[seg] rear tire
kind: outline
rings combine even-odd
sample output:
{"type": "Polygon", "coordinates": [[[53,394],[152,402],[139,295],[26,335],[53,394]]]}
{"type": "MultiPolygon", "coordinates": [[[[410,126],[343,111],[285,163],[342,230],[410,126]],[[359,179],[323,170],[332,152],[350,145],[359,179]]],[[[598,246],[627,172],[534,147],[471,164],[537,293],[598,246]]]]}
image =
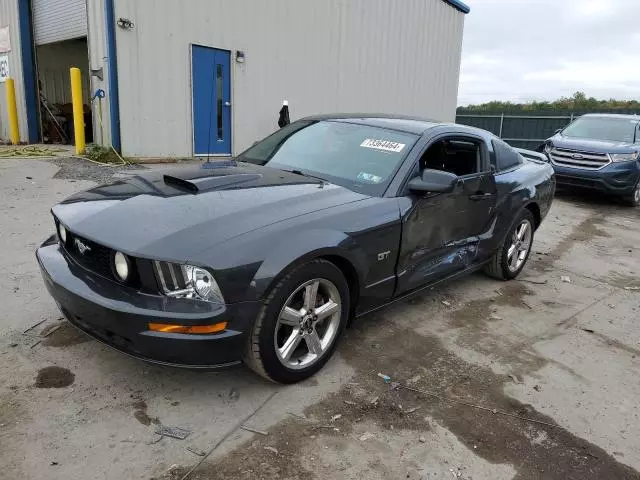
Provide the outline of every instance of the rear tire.
{"type": "Polygon", "coordinates": [[[630,195],[622,198],[625,204],[632,207],[636,207],[640,206],[640,179],[636,185],[634,192],[630,195]]]}
{"type": "Polygon", "coordinates": [[[243,358],[246,365],[260,375],[275,382],[289,384],[301,381],[313,375],[323,367],[332,355],[347,322],[350,310],[349,286],[342,272],[332,263],[325,260],[317,259],[300,266],[289,273],[271,290],[249,335],[243,358]]]}
{"type": "Polygon", "coordinates": [[[520,273],[526,264],[530,254],[534,236],[535,222],[533,215],[528,209],[524,209],[516,218],[511,228],[498,247],[496,252],[487,265],[484,270],[488,276],[501,280],[510,280],[516,278],[520,273]]]}

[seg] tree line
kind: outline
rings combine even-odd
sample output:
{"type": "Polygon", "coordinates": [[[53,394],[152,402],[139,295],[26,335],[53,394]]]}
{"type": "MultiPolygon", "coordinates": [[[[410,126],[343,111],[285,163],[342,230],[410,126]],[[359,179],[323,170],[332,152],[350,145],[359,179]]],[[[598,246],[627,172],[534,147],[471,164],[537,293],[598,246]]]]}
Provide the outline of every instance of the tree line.
{"type": "Polygon", "coordinates": [[[584,92],[579,91],[568,97],[562,97],[554,101],[534,101],[527,103],[515,103],[507,101],[493,101],[481,104],[458,107],[457,113],[499,113],[529,113],[531,114],[549,112],[579,112],[584,113],[589,112],[630,113],[640,113],[640,102],[636,100],[618,100],[614,99],[604,100],[599,100],[593,97],[587,97],[584,92]]]}

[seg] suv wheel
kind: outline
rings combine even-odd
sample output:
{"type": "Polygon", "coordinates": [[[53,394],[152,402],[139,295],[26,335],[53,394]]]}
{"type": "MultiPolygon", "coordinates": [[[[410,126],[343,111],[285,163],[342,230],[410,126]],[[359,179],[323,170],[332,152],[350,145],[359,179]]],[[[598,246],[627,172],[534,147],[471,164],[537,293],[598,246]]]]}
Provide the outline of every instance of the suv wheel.
{"type": "Polygon", "coordinates": [[[349,313],[349,288],[343,273],[333,264],[324,260],[315,260],[297,268],[283,278],[273,289],[264,304],[260,314],[252,329],[244,355],[244,362],[257,373],[273,381],[283,383],[294,383],[308,378],[321,369],[331,356],[337,344],[338,339],[345,327],[349,313]]]}
{"type": "Polygon", "coordinates": [[[636,207],[640,206],[640,179],[637,184],[633,193],[627,197],[624,198],[626,204],[630,206],[636,207]]]}
{"type": "Polygon", "coordinates": [[[494,278],[505,280],[509,280],[518,276],[524,267],[529,257],[533,243],[535,222],[532,214],[528,209],[524,209],[517,217],[511,229],[501,243],[493,257],[485,268],[485,273],[494,278]]]}

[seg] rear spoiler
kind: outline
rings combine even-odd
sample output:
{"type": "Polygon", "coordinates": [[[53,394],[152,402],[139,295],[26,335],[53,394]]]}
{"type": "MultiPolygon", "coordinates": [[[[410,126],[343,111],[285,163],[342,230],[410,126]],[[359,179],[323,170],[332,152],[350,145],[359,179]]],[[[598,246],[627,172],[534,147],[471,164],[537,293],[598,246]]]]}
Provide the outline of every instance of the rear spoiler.
{"type": "Polygon", "coordinates": [[[525,158],[529,160],[542,161],[548,164],[549,160],[545,154],[538,152],[534,151],[520,148],[515,148],[516,151],[525,158]]]}

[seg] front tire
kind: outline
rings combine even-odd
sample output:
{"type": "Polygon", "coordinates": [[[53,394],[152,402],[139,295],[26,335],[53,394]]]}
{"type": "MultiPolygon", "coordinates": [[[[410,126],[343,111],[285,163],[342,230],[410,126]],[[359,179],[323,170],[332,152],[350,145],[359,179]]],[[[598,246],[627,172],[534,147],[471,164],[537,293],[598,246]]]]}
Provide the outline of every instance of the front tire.
{"type": "Polygon", "coordinates": [[[494,278],[502,280],[510,280],[516,278],[520,273],[526,264],[530,254],[533,241],[535,226],[535,221],[533,215],[528,209],[524,209],[516,218],[511,229],[502,241],[493,257],[485,268],[485,273],[494,278]]]}
{"type": "Polygon", "coordinates": [[[632,207],[636,207],[640,206],[640,179],[636,185],[634,192],[632,194],[628,196],[623,198],[625,204],[632,207]]]}
{"type": "Polygon", "coordinates": [[[296,383],[313,375],[323,367],[330,358],[345,327],[350,310],[348,284],[340,269],[330,262],[319,259],[307,263],[291,271],[271,290],[251,331],[243,357],[245,364],[257,373],[270,380],[281,383],[296,383]]]}

